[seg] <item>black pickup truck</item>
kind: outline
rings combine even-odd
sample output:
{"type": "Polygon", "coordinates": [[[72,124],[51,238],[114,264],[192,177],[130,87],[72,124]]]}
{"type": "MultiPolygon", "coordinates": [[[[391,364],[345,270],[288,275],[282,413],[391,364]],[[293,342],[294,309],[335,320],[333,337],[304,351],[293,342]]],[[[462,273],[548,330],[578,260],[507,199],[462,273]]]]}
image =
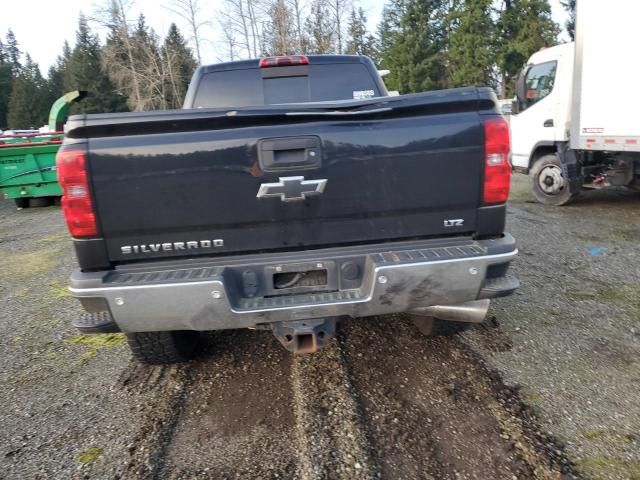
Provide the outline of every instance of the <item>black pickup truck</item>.
{"type": "Polygon", "coordinates": [[[182,110],[72,116],[67,124],[65,141],[57,157],[58,178],[64,190],[63,210],[74,242],[80,269],[72,274],[70,290],[87,312],[72,322],[84,333],[125,331],[135,358],[148,363],[181,362],[192,355],[199,331],[241,328],[270,329],[290,351],[308,352],[326,344],[335,334],[336,319],[407,312],[422,332],[430,335],[454,333],[484,318],[491,298],[511,294],[520,284],[506,272],[516,253],[514,238],[503,232],[510,177],[508,127],[498,110],[493,92],[487,88],[467,88],[390,97],[372,61],[362,56],[288,56],[202,66],[195,73],[182,110]]]}

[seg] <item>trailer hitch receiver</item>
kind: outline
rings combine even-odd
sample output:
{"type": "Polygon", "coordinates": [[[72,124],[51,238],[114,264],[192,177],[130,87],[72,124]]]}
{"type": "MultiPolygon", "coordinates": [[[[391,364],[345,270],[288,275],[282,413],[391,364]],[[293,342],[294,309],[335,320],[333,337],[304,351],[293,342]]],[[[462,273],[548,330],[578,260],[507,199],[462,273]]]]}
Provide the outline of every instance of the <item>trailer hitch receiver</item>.
{"type": "Polygon", "coordinates": [[[273,333],[286,349],[295,353],[312,353],[328,344],[335,335],[337,317],[331,317],[329,318],[324,318],[273,323],[271,326],[273,333]]]}

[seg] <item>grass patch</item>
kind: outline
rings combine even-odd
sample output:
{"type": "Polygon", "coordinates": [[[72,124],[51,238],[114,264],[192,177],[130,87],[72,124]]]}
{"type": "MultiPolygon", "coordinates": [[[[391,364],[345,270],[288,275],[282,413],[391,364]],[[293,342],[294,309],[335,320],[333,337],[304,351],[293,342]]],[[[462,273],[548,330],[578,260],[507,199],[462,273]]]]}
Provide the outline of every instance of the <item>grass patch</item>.
{"type": "Polygon", "coordinates": [[[615,444],[629,444],[635,442],[636,436],[630,433],[622,434],[612,430],[606,429],[595,429],[593,430],[588,430],[582,433],[583,437],[589,440],[602,440],[608,443],[615,444]]]}
{"type": "Polygon", "coordinates": [[[97,356],[97,350],[95,349],[90,349],[92,350],[88,350],[81,355],[80,358],[80,363],[83,364],[87,363],[89,361],[97,356]]]}
{"type": "Polygon", "coordinates": [[[76,458],[78,462],[85,464],[89,464],[95,462],[103,453],[103,449],[99,447],[92,447],[87,450],[79,453],[76,458]]]}
{"type": "Polygon", "coordinates": [[[537,393],[533,392],[529,392],[524,394],[523,400],[529,405],[536,405],[540,403],[541,399],[540,395],[537,393]]]}
{"type": "Polygon", "coordinates": [[[565,293],[566,297],[570,299],[579,301],[588,300],[597,300],[598,296],[595,292],[575,291],[569,291],[565,293]]]}
{"type": "Polygon", "coordinates": [[[56,248],[49,248],[26,253],[14,253],[0,257],[0,270],[4,278],[13,282],[27,279],[53,270],[56,255],[61,251],[56,248]]]}
{"type": "Polygon", "coordinates": [[[593,430],[590,430],[583,432],[583,436],[587,439],[591,440],[593,439],[597,439],[606,437],[609,433],[608,430],[602,429],[597,429],[593,430]]]}
{"type": "Polygon", "coordinates": [[[535,202],[535,199],[530,191],[526,190],[512,190],[509,195],[508,202],[514,204],[519,204],[531,202],[535,202]]]}
{"type": "Polygon", "coordinates": [[[30,292],[30,288],[28,287],[23,287],[15,293],[13,295],[14,298],[23,298],[27,296],[30,292]]]}
{"type": "Polygon", "coordinates": [[[70,238],[70,237],[65,228],[59,231],[40,238],[39,241],[45,243],[57,243],[70,238]]]}
{"type": "Polygon", "coordinates": [[[64,286],[65,287],[54,286],[52,285],[49,291],[50,297],[61,298],[70,296],[69,292],[68,287],[64,286]]]}
{"type": "Polygon", "coordinates": [[[72,344],[78,344],[87,346],[96,349],[121,345],[125,342],[125,336],[121,333],[111,333],[107,334],[101,334],[89,335],[77,334],[69,338],[69,342],[72,344]]]}
{"type": "Polygon", "coordinates": [[[636,318],[640,317],[640,285],[624,285],[617,287],[612,287],[602,288],[599,293],[600,298],[605,301],[616,305],[625,310],[632,318],[636,318]]]}
{"type": "Polygon", "coordinates": [[[80,357],[80,363],[84,364],[97,356],[98,350],[105,348],[110,348],[119,346],[125,343],[125,336],[121,333],[111,333],[107,334],[84,335],[80,334],[74,335],[68,339],[68,342],[75,345],[82,345],[86,347],[86,349],[80,357]]]}
{"type": "Polygon", "coordinates": [[[640,480],[640,462],[636,461],[623,460],[615,458],[603,456],[596,456],[592,457],[588,457],[580,461],[576,462],[576,468],[580,474],[587,478],[597,479],[622,478],[633,480],[640,480]]]}
{"type": "Polygon", "coordinates": [[[564,293],[566,297],[573,300],[578,301],[590,300],[613,304],[623,309],[629,315],[633,317],[640,317],[640,285],[621,285],[617,287],[604,287],[600,288],[595,291],[569,291],[564,293]]]}
{"type": "Polygon", "coordinates": [[[634,228],[613,228],[609,233],[609,238],[613,240],[624,241],[630,242],[631,241],[636,241],[640,236],[640,229],[634,228]]]}
{"type": "Polygon", "coordinates": [[[45,354],[45,358],[51,361],[57,360],[59,357],[57,352],[53,351],[50,351],[45,354]]]}

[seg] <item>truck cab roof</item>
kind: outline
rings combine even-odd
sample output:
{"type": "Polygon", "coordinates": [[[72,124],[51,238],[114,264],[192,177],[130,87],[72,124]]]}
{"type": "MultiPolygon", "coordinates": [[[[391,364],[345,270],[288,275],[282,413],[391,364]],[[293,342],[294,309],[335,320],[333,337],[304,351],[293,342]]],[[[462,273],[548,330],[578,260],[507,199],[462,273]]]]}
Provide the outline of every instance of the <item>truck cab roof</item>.
{"type": "MultiPolygon", "coordinates": [[[[368,57],[361,55],[305,55],[310,64],[345,64],[360,63],[373,66],[372,60],[368,57]]],[[[198,70],[202,73],[212,72],[217,71],[245,69],[260,68],[261,57],[247,60],[233,61],[200,66],[198,70]]]]}
{"type": "Polygon", "coordinates": [[[551,47],[542,49],[532,55],[528,60],[528,64],[539,64],[558,59],[560,57],[574,54],[574,41],[551,47]]]}

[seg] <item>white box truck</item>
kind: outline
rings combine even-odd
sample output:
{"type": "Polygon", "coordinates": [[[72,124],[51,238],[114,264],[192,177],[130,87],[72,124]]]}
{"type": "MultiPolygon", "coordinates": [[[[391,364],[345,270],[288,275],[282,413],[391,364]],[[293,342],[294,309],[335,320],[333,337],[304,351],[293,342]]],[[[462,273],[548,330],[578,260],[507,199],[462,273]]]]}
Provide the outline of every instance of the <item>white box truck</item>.
{"type": "Polygon", "coordinates": [[[640,2],[625,0],[610,0],[605,4],[590,0],[578,2],[576,36],[575,43],[568,43],[541,50],[532,55],[518,78],[510,122],[512,138],[512,162],[514,170],[529,174],[532,191],[539,202],[552,205],[564,205],[585,188],[600,188],[611,185],[640,189],[640,63],[636,51],[640,44],[640,2]]]}

